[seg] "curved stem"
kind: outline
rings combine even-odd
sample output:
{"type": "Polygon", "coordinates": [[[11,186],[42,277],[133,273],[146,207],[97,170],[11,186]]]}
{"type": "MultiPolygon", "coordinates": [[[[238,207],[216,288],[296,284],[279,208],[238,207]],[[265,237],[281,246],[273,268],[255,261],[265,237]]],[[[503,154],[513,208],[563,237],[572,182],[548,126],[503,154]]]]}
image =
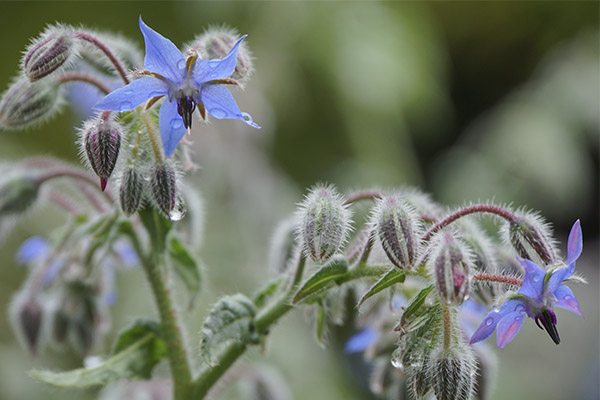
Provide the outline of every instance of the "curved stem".
{"type": "Polygon", "coordinates": [[[83,82],[93,85],[105,94],[111,93],[111,89],[100,80],[92,75],[85,73],[74,71],[70,71],[62,74],[58,76],[57,80],[60,84],[70,82],[76,81],[83,82]]]}
{"type": "Polygon", "coordinates": [[[127,73],[123,65],[104,43],[94,36],[86,32],[79,31],[74,33],[77,37],[92,44],[105,54],[115,68],[125,84],[129,84],[130,82],[129,78],[127,77],[127,73]]]}
{"type": "Polygon", "coordinates": [[[432,235],[460,218],[470,214],[479,213],[489,213],[494,214],[503,218],[510,222],[515,222],[517,217],[508,211],[497,206],[482,204],[480,205],[475,205],[466,207],[450,215],[435,225],[425,233],[421,239],[425,241],[429,240],[432,235]]]}
{"type": "Polygon", "coordinates": [[[494,282],[505,283],[520,287],[523,283],[523,280],[514,277],[501,275],[497,274],[485,274],[477,274],[473,276],[473,279],[480,281],[485,281],[494,282]]]}
{"type": "MultiPolygon", "coordinates": [[[[57,166],[57,167],[46,172],[43,172],[35,178],[41,183],[56,178],[67,177],[76,179],[79,181],[93,187],[111,203],[114,201],[108,192],[101,191],[97,181],[93,179],[90,175],[78,169],[72,168],[65,166],[57,166]]],[[[83,193],[92,203],[98,200],[91,192],[87,191],[83,193]],[[93,200],[89,197],[94,196],[93,200]]]]}
{"type": "Polygon", "coordinates": [[[363,200],[373,200],[378,199],[382,197],[382,193],[378,191],[374,190],[368,191],[359,191],[349,194],[343,204],[347,205],[363,200]]]}

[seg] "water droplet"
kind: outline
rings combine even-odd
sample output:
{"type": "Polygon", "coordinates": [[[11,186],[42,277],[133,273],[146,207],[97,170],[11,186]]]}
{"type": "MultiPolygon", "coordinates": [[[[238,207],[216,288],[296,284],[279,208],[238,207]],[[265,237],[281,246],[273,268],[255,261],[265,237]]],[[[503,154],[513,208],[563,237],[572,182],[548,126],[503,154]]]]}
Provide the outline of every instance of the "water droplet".
{"type": "Polygon", "coordinates": [[[183,127],[183,123],[181,119],[172,119],[170,124],[172,129],[177,130],[177,129],[181,129],[183,127]]]}
{"type": "Polygon", "coordinates": [[[186,60],[182,59],[177,62],[177,67],[180,69],[185,69],[186,67],[186,60]]]}
{"type": "Polygon", "coordinates": [[[215,68],[219,66],[220,62],[221,61],[210,61],[207,63],[210,68],[215,68]]]}
{"type": "Polygon", "coordinates": [[[566,295],[565,297],[564,295],[564,300],[568,300],[567,301],[571,299],[571,296],[570,295],[566,295]]]}
{"type": "Polygon", "coordinates": [[[227,113],[225,110],[218,108],[213,108],[209,110],[209,114],[215,118],[220,119],[227,117],[227,113]]]}
{"type": "Polygon", "coordinates": [[[493,319],[491,318],[487,318],[485,322],[486,326],[490,326],[493,322],[493,319]]]}
{"type": "Polygon", "coordinates": [[[398,358],[392,358],[391,361],[392,366],[397,369],[401,370],[403,369],[403,365],[400,359],[398,358]]]}
{"type": "Polygon", "coordinates": [[[184,218],[185,214],[186,214],[187,210],[182,199],[178,198],[177,202],[175,206],[171,212],[169,214],[169,219],[172,221],[179,221],[184,218]]]}
{"type": "Polygon", "coordinates": [[[133,90],[131,90],[127,89],[129,90],[125,90],[123,93],[128,96],[133,94],[133,90]]]}
{"type": "Polygon", "coordinates": [[[539,282],[540,278],[540,275],[539,274],[535,274],[533,277],[533,281],[535,282],[539,282]]]}
{"type": "Polygon", "coordinates": [[[131,103],[132,102],[125,101],[123,102],[121,102],[120,105],[119,111],[128,111],[132,109],[133,107],[131,103]]]}

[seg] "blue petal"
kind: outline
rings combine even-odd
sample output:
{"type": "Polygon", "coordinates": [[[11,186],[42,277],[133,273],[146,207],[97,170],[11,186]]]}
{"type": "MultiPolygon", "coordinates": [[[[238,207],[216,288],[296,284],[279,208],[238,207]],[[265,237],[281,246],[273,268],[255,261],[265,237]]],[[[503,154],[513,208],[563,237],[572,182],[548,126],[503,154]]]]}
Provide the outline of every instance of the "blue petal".
{"type": "Polygon", "coordinates": [[[118,240],[113,244],[113,248],[119,257],[119,258],[126,267],[131,267],[135,266],[139,264],[139,260],[138,256],[136,252],[133,248],[127,241],[123,240],[118,240]]]}
{"type": "Polygon", "coordinates": [[[548,279],[546,285],[545,291],[548,293],[553,293],[565,279],[569,278],[572,274],[572,270],[568,267],[564,267],[558,269],[554,271],[548,279]]]}
{"type": "Polygon", "coordinates": [[[510,299],[501,306],[499,310],[495,310],[489,313],[485,319],[482,322],[470,339],[470,344],[476,343],[487,339],[493,332],[501,319],[510,314],[518,314],[525,313],[526,307],[522,301],[518,299],[510,299]]]}
{"type": "Polygon", "coordinates": [[[139,27],[144,37],[146,54],[144,60],[144,65],[147,70],[161,75],[175,83],[179,82],[185,75],[187,71],[185,58],[178,48],[169,40],[147,26],[142,20],[140,15],[139,22],[139,27]]]}
{"type": "Polygon", "coordinates": [[[580,311],[578,302],[570,288],[564,285],[560,285],[554,292],[555,297],[556,295],[557,301],[554,305],[564,308],[573,312],[581,316],[582,316],[580,311]]]}
{"type": "Polygon", "coordinates": [[[520,329],[522,325],[526,315],[525,311],[523,310],[509,313],[500,320],[497,325],[497,343],[498,347],[502,348],[506,346],[516,336],[520,329]]]}
{"type": "Polygon", "coordinates": [[[237,119],[242,121],[255,128],[260,129],[260,126],[253,122],[249,114],[241,112],[231,93],[223,86],[218,84],[206,84],[202,86],[201,95],[201,101],[210,115],[218,119],[237,119]]]}
{"type": "Polygon", "coordinates": [[[518,260],[525,270],[525,274],[522,286],[518,293],[530,298],[540,301],[543,294],[544,279],[546,272],[540,267],[532,261],[518,258],[518,260]]]}
{"type": "Polygon", "coordinates": [[[169,157],[174,152],[179,142],[186,133],[186,129],[184,126],[183,121],[177,110],[177,104],[175,101],[171,102],[166,98],[160,109],[159,116],[159,128],[162,142],[166,157],[169,157]]]}
{"type": "Polygon", "coordinates": [[[118,111],[123,112],[131,110],[149,98],[166,95],[168,92],[168,86],[163,80],[150,76],[148,76],[134,81],[129,84],[110,93],[94,106],[95,109],[118,111]]]}
{"type": "Polygon", "coordinates": [[[233,74],[234,71],[237,64],[237,55],[240,43],[248,35],[244,35],[237,41],[227,55],[222,60],[197,60],[193,68],[193,80],[200,86],[204,83],[213,80],[226,78],[233,74]]]}
{"type": "Polygon", "coordinates": [[[580,225],[580,220],[577,220],[574,224],[570,232],[568,240],[567,249],[567,264],[572,271],[573,272],[575,265],[575,261],[578,259],[582,252],[582,233],[580,225]]]}
{"type": "Polygon", "coordinates": [[[351,337],[346,343],[344,349],[346,353],[352,353],[361,352],[367,349],[371,345],[377,341],[381,333],[371,327],[368,327],[351,337]]]}
{"type": "Polygon", "coordinates": [[[16,254],[16,259],[19,264],[23,265],[28,264],[42,257],[46,256],[49,252],[50,248],[50,244],[45,238],[38,236],[34,236],[25,240],[20,246],[16,254]]]}
{"type": "Polygon", "coordinates": [[[56,257],[51,261],[49,265],[47,265],[42,275],[42,279],[43,283],[47,286],[51,284],[58,274],[63,268],[66,264],[64,259],[61,257],[56,257]]]}

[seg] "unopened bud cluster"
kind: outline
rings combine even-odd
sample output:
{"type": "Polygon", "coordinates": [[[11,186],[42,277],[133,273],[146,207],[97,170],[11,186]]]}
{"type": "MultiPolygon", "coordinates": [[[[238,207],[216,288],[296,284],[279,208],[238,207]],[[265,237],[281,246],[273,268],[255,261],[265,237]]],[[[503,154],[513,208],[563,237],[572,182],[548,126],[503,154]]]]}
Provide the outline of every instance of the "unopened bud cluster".
{"type": "Polygon", "coordinates": [[[351,214],[342,197],[333,186],[319,186],[311,190],[299,207],[298,213],[299,225],[297,229],[298,241],[302,243],[305,254],[317,262],[321,263],[326,261],[339,251],[346,242],[350,230],[351,214]]]}

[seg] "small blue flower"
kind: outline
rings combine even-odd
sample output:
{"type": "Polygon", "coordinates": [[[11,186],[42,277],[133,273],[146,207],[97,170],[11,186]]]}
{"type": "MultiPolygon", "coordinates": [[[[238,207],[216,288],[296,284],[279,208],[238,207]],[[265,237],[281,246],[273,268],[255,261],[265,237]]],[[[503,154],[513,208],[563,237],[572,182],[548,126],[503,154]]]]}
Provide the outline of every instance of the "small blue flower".
{"type": "Polygon", "coordinates": [[[218,119],[238,119],[255,128],[261,128],[252,119],[249,114],[241,112],[232,95],[222,84],[235,84],[235,80],[229,79],[236,67],[238,48],[241,42],[247,36],[242,36],[222,60],[199,60],[196,53],[186,59],[173,43],[147,26],[140,17],[139,25],[145,41],[144,77],[110,93],[94,107],[98,109],[126,112],[133,109],[148,99],[156,100],[163,96],[167,96],[159,111],[159,127],[165,154],[170,156],[185,133],[191,129],[193,111],[197,108],[204,119],[207,113],[218,119]]]}
{"type": "Polygon", "coordinates": [[[380,336],[380,332],[371,326],[367,326],[366,328],[351,337],[346,343],[344,349],[346,353],[352,353],[363,352],[378,340],[380,336]]]}
{"type": "Polygon", "coordinates": [[[48,241],[44,238],[40,236],[34,236],[25,240],[20,246],[16,254],[16,259],[19,264],[23,265],[28,264],[39,259],[48,255],[50,250],[50,245],[48,241]]]}
{"type": "Polygon", "coordinates": [[[490,312],[470,339],[471,344],[484,340],[497,330],[497,344],[501,349],[508,344],[518,333],[526,316],[533,318],[540,329],[545,329],[556,344],[561,343],[556,326],[556,316],[552,308],[558,306],[571,311],[581,316],[578,303],[571,289],[561,283],[573,274],[576,262],[582,251],[582,234],[579,220],[577,220],[571,230],[568,241],[567,250],[567,261],[565,266],[554,270],[546,271],[532,261],[524,259],[518,259],[525,271],[522,288],[498,309],[490,312]]]}

